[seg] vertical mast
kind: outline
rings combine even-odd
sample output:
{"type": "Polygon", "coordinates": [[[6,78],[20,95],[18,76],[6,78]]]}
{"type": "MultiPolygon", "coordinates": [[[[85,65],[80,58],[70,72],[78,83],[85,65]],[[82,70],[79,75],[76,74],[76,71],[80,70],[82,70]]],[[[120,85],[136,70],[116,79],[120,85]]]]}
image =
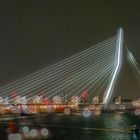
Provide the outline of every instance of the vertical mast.
{"type": "Polygon", "coordinates": [[[123,44],[123,29],[121,28],[118,29],[117,37],[116,54],[117,52],[116,57],[115,63],[116,67],[113,74],[112,73],[112,77],[109,83],[105,92],[104,98],[103,100],[104,108],[108,108],[107,107],[113,94],[116,83],[120,72],[122,61],[123,44]]]}

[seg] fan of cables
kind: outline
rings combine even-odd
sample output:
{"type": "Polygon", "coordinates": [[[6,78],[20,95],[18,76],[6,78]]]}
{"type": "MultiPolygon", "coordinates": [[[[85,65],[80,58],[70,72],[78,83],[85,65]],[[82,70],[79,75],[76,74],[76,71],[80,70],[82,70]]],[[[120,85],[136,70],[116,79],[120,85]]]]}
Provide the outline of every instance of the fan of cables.
{"type": "Polygon", "coordinates": [[[8,97],[14,93],[25,98],[26,96],[26,100],[29,101],[34,97],[40,94],[41,93],[42,98],[49,98],[53,99],[54,96],[63,95],[63,97],[67,101],[69,101],[71,97],[76,96],[81,97],[82,93],[86,91],[89,93],[88,97],[88,101],[92,100],[93,96],[102,95],[105,88],[112,75],[113,71],[114,73],[116,63],[115,62],[116,56],[116,52],[117,36],[114,36],[100,43],[78,53],[72,56],[58,62],[54,64],[29,75],[11,83],[4,86],[0,88],[0,96],[6,99],[10,102],[13,99],[8,97]]]}

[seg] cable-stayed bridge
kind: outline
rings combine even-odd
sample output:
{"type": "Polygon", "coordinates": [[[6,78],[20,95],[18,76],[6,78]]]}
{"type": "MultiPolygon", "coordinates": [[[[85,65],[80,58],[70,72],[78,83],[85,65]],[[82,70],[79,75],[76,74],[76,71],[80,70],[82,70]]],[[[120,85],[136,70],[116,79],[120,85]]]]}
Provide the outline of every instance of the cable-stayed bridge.
{"type": "MultiPolygon", "coordinates": [[[[101,102],[104,106],[106,108],[110,102],[113,95],[117,80],[120,72],[123,52],[123,30],[120,28],[118,31],[117,35],[110,38],[98,44],[91,47],[63,60],[29,75],[11,83],[4,86],[0,88],[0,95],[1,97],[0,102],[7,104],[13,103],[13,100],[16,100],[16,103],[24,104],[33,103],[51,102],[58,103],[67,103],[73,101],[73,100],[80,103],[85,102],[92,103],[94,97],[98,95],[101,99],[101,102]]],[[[134,62],[133,54],[127,49],[128,54],[129,58],[134,62]]],[[[133,66],[135,67],[137,72],[139,73],[139,69],[135,62],[133,66]]]]}

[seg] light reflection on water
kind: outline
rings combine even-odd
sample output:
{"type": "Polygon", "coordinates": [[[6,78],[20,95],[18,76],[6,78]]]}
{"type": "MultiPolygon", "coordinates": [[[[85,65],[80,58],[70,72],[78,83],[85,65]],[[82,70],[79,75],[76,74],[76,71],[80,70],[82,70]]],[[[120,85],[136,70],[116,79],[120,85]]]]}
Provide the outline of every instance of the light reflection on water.
{"type": "MultiPolygon", "coordinates": [[[[111,115],[107,115],[106,117],[103,117],[103,122],[104,128],[116,129],[117,130],[118,128],[118,131],[121,130],[128,128],[128,126],[130,126],[127,116],[123,114],[115,113],[111,115]]],[[[115,132],[117,133],[109,132],[106,131],[104,132],[105,140],[129,140],[130,138],[130,134],[128,133],[129,134],[125,133],[119,133],[115,132]]]]}
{"type": "Polygon", "coordinates": [[[56,115],[58,114],[52,115],[54,116],[49,115],[40,121],[40,123],[44,122],[45,119],[45,123],[49,125],[49,124],[53,125],[60,126],[59,128],[50,128],[52,135],[50,138],[51,139],[56,139],[56,140],[61,138],[63,140],[130,140],[131,136],[131,134],[127,132],[124,131],[122,132],[119,131],[122,130],[130,128],[135,124],[140,125],[140,116],[134,116],[133,114],[129,113],[103,113],[99,116],[94,116],[92,113],[92,115],[88,117],[83,117],[85,116],[77,114],[69,115],[56,115]],[[90,128],[102,128],[102,130],[90,130],[90,128]],[[106,131],[106,129],[115,129],[118,131],[109,131],[111,130],[106,131]],[[82,128],[88,128],[83,130],[82,128]],[[77,127],[80,128],[82,129],[77,129],[77,127]]]}
{"type": "Polygon", "coordinates": [[[121,129],[126,128],[131,125],[131,124],[130,120],[129,120],[127,115],[118,113],[113,113],[115,114],[107,115],[108,116],[101,118],[103,119],[103,123],[105,128],[118,128],[120,129],[123,128],[121,129]]]}
{"type": "MultiPolygon", "coordinates": [[[[99,116],[94,116],[92,113],[89,117],[85,117],[81,114],[82,115],[73,114],[69,115],[57,114],[53,114],[34,116],[31,118],[23,120],[21,121],[23,122],[28,126],[30,130],[36,128],[37,128],[40,132],[42,128],[46,128],[49,133],[49,137],[47,137],[47,140],[55,140],[59,139],[64,140],[130,140],[131,138],[131,134],[126,131],[119,131],[130,128],[135,124],[137,124],[137,126],[140,126],[140,116],[134,116],[133,114],[129,113],[119,114],[121,113],[103,113],[99,116]]],[[[18,124],[20,124],[21,120],[19,120],[18,124]]],[[[23,127],[22,125],[19,127],[23,127]]]]}

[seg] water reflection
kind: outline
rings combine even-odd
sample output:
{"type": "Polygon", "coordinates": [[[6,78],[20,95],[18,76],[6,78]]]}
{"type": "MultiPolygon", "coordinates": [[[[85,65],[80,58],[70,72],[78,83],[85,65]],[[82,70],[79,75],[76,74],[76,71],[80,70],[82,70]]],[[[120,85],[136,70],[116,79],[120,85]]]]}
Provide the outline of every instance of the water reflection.
{"type": "Polygon", "coordinates": [[[105,128],[114,128],[123,129],[131,126],[132,123],[129,117],[127,116],[129,115],[118,113],[113,113],[109,115],[108,114],[104,115],[103,119],[102,117],[103,123],[105,128]]]}
{"type": "Polygon", "coordinates": [[[61,138],[61,140],[114,140],[136,140],[135,135],[130,133],[127,129],[132,127],[134,123],[138,125],[139,125],[140,121],[140,116],[134,116],[130,113],[125,114],[115,113],[104,113],[99,116],[95,116],[92,114],[89,116],[84,117],[82,114],[70,114],[72,115],[56,114],[41,115],[28,116],[25,118],[23,118],[19,116],[19,119],[15,119],[12,123],[9,121],[5,121],[5,123],[1,121],[0,129],[1,135],[3,139],[2,140],[12,139],[13,138],[18,137],[15,140],[19,139],[24,140],[28,140],[32,139],[41,140],[45,139],[50,140],[56,140],[61,138]],[[7,131],[9,126],[12,126],[11,128],[15,130],[13,131],[7,131]],[[4,133],[7,135],[7,139],[6,138],[4,134],[3,136],[4,133]],[[13,127],[14,126],[16,126],[16,129],[13,127]],[[15,123],[19,125],[17,125],[13,124],[15,123]],[[9,122],[10,122],[11,125],[9,125],[9,122]],[[1,124],[5,124],[5,126],[3,125],[1,124]],[[5,132],[3,131],[6,130],[5,132]]]}

